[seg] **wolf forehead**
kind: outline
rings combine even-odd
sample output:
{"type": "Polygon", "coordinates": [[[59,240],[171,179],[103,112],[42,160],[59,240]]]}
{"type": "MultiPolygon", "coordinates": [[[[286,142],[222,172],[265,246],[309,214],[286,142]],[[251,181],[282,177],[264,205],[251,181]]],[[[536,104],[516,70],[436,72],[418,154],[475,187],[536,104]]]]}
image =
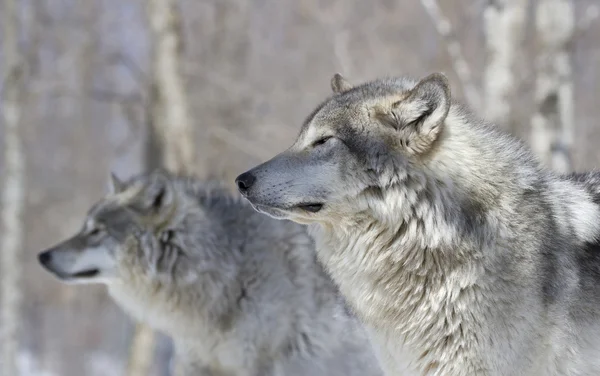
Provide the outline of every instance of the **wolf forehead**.
{"type": "Polygon", "coordinates": [[[344,91],[335,93],[317,106],[315,110],[307,117],[303,123],[300,134],[304,135],[310,127],[317,127],[325,125],[331,126],[330,122],[343,127],[347,125],[355,117],[355,115],[371,103],[375,104],[383,98],[396,97],[413,89],[417,84],[419,80],[406,76],[404,77],[387,77],[364,83],[348,88],[344,91]]]}
{"type": "Polygon", "coordinates": [[[92,227],[101,225],[114,231],[121,231],[124,233],[131,230],[133,226],[135,228],[139,227],[139,221],[136,214],[127,203],[111,198],[106,198],[94,204],[87,213],[86,227],[92,227]]]}

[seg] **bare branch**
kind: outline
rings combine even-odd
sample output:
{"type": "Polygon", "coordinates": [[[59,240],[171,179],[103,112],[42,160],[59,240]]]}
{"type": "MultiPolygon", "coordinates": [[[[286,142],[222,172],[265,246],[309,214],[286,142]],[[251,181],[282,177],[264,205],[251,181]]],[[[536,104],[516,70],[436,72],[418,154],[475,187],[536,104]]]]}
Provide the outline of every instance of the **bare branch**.
{"type": "Polygon", "coordinates": [[[478,91],[473,81],[471,71],[463,54],[461,46],[456,37],[450,22],[444,15],[439,6],[436,0],[421,0],[422,5],[429,15],[433,22],[437,31],[445,41],[446,47],[452,63],[455,72],[459,78],[467,101],[474,109],[479,109],[481,105],[478,91]]]}

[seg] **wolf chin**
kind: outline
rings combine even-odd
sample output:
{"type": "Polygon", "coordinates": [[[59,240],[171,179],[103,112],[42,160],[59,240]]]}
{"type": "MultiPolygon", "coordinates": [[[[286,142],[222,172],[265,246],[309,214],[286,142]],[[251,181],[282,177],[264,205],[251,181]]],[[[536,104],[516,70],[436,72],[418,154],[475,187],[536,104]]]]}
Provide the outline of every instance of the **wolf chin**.
{"type": "Polygon", "coordinates": [[[408,78],[384,78],[354,87],[337,73],[330,82],[334,93],[309,115],[291,148],[237,177],[236,185],[257,210],[276,218],[308,224],[317,241],[317,256],[332,276],[347,301],[366,326],[386,375],[492,375],[513,376],[536,375],[600,375],[600,172],[559,176],[542,167],[523,143],[478,119],[452,98],[449,83],[443,74],[435,73],[418,81],[408,78]]]}
{"type": "Polygon", "coordinates": [[[335,287],[316,261],[313,241],[303,227],[291,222],[275,221],[257,213],[217,183],[203,183],[191,178],[170,175],[161,170],[121,182],[113,176],[112,192],[93,206],[88,213],[81,231],[71,238],[40,254],[39,259],[43,266],[61,280],[68,283],[105,283],[115,301],[135,318],[171,336],[176,348],[176,374],[189,376],[340,375],[382,375],[366,334],[357,320],[350,316],[335,287]]]}

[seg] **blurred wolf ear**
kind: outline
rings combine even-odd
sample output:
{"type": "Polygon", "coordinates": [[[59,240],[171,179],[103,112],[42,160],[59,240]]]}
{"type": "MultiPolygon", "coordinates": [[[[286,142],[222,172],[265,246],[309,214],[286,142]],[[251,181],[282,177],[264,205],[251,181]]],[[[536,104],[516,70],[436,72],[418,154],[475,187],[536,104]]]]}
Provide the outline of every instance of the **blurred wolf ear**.
{"type": "Polygon", "coordinates": [[[161,170],[153,172],[150,180],[143,193],[144,197],[144,202],[146,207],[156,211],[171,207],[174,203],[174,192],[171,181],[165,172],[161,170]]]}
{"type": "Polygon", "coordinates": [[[109,189],[109,194],[115,194],[119,193],[123,191],[125,187],[125,183],[119,179],[115,173],[111,172],[110,174],[108,191],[109,189]]]}
{"type": "Polygon", "coordinates": [[[440,134],[451,105],[451,93],[449,84],[445,75],[441,73],[434,73],[420,80],[414,88],[381,105],[377,105],[375,110],[379,119],[396,129],[400,134],[400,143],[407,151],[417,154],[427,151],[440,134]]]}
{"type": "Polygon", "coordinates": [[[330,82],[332,91],[337,94],[339,94],[349,90],[352,89],[352,85],[346,80],[343,78],[341,74],[337,73],[335,73],[330,82]]]}

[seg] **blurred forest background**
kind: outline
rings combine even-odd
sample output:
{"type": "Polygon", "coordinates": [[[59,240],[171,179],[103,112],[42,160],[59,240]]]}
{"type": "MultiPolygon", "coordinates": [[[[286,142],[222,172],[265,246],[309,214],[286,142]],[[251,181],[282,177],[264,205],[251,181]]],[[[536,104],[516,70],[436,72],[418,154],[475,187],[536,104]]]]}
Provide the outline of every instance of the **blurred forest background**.
{"type": "Polygon", "coordinates": [[[598,168],[600,157],[600,31],[598,0],[254,0],[2,0],[0,7],[0,66],[2,74],[2,104],[0,120],[0,299],[0,374],[4,376],[168,376],[171,347],[168,339],[132,322],[113,304],[102,287],[63,286],[37,264],[36,253],[77,231],[89,206],[104,194],[110,170],[124,178],[156,165],[221,178],[231,184],[236,175],[287,147],[295,136],[304,117],[330,93],[329,79],[338,71],[354,84],[383,75],[408,74],[417,77],[440,70],[449,76],[455,96],[468,103],[473,110],[528,141],[546,164],[560,171],[598,168]]]}

